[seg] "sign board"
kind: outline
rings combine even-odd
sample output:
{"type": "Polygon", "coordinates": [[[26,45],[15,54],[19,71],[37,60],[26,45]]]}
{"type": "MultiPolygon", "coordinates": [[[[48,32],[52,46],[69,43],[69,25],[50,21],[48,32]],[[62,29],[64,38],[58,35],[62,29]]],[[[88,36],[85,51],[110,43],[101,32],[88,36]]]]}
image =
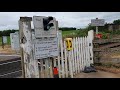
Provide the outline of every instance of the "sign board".
{"type": "Polygon", "coordinates": [[[12,50],[14,50],[14,46],[13,35],[15,33],[10,33],[10,38],[11,46],[12,50]]]}
{"type": "Polygon", "coordinates": [[[56,36],[55,38],[46,38],[36,39],[34,40],[35,46],[34,45],[35,51],[35,59],[41,59],[51,57],[58,56],[58,44],[56,36]]]}
{"type": "Polygon", "coordinates": [[[4,44],[7,43],[7,36],[3,36],[3,42],[4,44]]]}
{"type": "Polygon", "coordinates": [[[20,48],[19,40],[19,36],[18,32],[14,32],[16,33],[11,33],[10,36],[11,44],[11,48],[14,50],[19,50],[20,48]]]}
{"type": "Polygon", "coordinates": [[[105,22],[104,19],[92,19],[91,22],[91,26],[104,26],[105,22]]]}
{"type": "Polygon", "coordinates": [[[20,48],[19,37],[16,33],[14,36],[14,48],[15,50],[19,50],[20,48]]]}
{"type": "Polygon", "coordinates": [[[49,29],[51,30],[45,31],[44,32],[43,23],[43,18],[46,18],[43,16],[33,16],[33,21],[35,32],[35,36],[36,38],[47,37],[56,37],[57,35],[57,28],[56,30],[57,26],[56,28],[56,21],[54,17],[53,20],[49,22],[51,22],[55,25],[49,29]]]}

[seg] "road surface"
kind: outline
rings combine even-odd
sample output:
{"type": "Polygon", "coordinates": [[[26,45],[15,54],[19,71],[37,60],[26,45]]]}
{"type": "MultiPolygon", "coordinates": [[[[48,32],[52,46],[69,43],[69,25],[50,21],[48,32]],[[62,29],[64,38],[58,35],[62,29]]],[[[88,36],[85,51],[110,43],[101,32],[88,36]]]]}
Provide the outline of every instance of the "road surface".
{"type": "Polygon", "coordinates": [[[120,78],[120,74],[116,74],[108,72],[103,71],[99,71],[97,72],[85,73],[81,73],[74,76],[74,78],[120,78]]]}

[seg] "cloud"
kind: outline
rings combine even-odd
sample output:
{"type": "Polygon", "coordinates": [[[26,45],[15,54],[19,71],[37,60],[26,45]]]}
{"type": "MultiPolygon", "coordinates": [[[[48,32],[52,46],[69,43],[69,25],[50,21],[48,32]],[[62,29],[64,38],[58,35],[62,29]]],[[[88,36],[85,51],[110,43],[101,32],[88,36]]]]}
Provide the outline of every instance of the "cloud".
{"type": "MultiPolygon", "coordinates": [[[[71,27],[82,28],[87,26],[91,21],[91,19],[99,18],[104,19],[106,20],[104,21],[110,23],[114,21],[112,20],[120,19],[120,12],[0,12],[0,30],[11,29],[18,29],[18,21],[21,16],[26,16],[30,17],[37,16],[52,16],[56,18],[56,20],[58,20],[60,28],[61,27],[71,27]]],[[[32,29],[33,27],[33,22],[32,24],[32,29]]]]}

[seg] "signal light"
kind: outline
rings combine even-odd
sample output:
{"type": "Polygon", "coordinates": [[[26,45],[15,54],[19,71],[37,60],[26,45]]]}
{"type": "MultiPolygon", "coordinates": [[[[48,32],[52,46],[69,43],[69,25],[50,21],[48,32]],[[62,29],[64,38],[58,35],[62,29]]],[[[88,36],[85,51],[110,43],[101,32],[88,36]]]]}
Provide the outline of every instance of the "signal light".
{"type": "Polygon", "coordinates": [[[53,20],[53,17],[46,17],[48,18],[43,18],[43,22],[44,30],[47,31],[53,26],[54,26],[54,24],[49,22],[53,20]]]}

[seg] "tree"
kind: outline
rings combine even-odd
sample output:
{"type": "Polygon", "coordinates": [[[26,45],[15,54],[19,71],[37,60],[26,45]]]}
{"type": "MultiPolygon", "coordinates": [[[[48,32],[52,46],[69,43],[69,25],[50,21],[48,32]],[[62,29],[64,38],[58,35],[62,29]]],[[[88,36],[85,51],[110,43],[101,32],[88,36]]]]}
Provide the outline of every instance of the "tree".
{"type": "Polygon", "coordinates": [[[76,28],[74,27],[60,27],[59,29],[63,31],[65,31],[76,30],[76,28]]]}
{"type": "Polygon", "coordinates": [[[114,19],[113,24],[120,24],[120,19],[116,20],[115,21],[114,19]]]}
{"type": "Polygon", "coordinates": [[[16,30],[12,29],[13,30],[6,30],[0,31],[0,36],[10,36],[10,33],[13,33],[20,30],[16,30]]]}

